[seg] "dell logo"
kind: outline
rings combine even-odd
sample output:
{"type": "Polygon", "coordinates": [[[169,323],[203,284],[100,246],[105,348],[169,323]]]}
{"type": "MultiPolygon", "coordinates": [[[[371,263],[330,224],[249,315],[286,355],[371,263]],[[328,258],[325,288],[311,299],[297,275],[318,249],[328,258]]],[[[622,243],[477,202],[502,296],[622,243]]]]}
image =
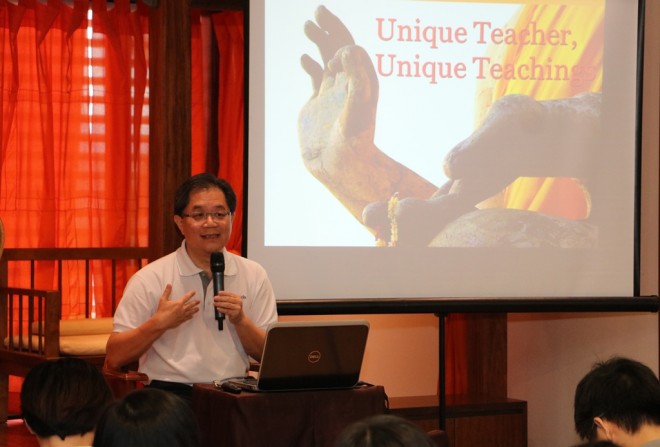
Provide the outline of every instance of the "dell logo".
{"type": "Polygon", "coordinates": [[[309,363],[315,363],[319,362],[321,358],[321,354],[320,351],[313,351],[308,354],[307,358],[309,363]]]}

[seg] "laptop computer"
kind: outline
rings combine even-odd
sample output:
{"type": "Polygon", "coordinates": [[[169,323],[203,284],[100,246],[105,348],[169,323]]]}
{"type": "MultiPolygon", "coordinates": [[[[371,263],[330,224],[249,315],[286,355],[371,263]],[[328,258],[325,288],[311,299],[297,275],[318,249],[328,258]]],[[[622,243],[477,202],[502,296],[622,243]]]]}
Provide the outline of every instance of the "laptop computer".
{"type": "Polygon", "coordinates": [[[245,391],[281,391],[321,389],[352,388],[358,384],[370,323],[366,320],[348,320],[346,321],[315,321],[275,322],[268,327],[259,372],[256,378],[251,376],[231,379],[216,384],[216,386],[231,392],[245,391]]]}

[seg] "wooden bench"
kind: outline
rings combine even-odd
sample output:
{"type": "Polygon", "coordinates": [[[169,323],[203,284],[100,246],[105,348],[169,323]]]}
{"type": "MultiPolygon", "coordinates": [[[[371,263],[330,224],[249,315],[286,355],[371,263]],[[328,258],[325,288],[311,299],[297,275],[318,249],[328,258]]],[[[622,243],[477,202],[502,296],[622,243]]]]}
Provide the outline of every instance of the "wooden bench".
{"type": "Polygon", "coordinates": [[[111,331],[111,319],[128,277],[148,260],[148,249],[139,247],[113,248],[5,249],[0,260],[0,423],[6,421],[8,417],[9,375],[24,377],[33,366],[44,361],[66,356],[80,357],[102,367],[105,356],[105,342],[111,331]],[[81,287],[84,297],[84,318],[62,320],[62,292],[68,270],[73,268],[80,269],[85,280],[81,287]],[[95,315],[95,297],[98,298],[98,289],[95,294],[94,281],[102,282],[98,275],[103,275],[104,291],[109,290],[110,309],[106,309],[106,315],[95,315]],[[39,281],[38,268],[46,264],[53,267],[57,291],[35,288],[39,281]],[[20,262],[28,277],[29,287],[12,287],[7,284],[11,269],[18,267],[20,262]],[[93,273],[92,263],[97,265],[95,280],[93,273]]]}

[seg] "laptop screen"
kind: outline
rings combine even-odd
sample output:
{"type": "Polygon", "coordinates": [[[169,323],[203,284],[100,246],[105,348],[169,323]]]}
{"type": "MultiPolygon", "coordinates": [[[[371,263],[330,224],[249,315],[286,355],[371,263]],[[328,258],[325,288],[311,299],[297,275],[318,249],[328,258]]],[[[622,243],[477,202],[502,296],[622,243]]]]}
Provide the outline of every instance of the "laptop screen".
{"type": "Polygon", "coordinates": [[[359,379],[369,328],[368,320],[349,320],[345,321],[278,322],[269,326],[261,362],[257,384],[259,390],[283,390],[306,389],[339,388],[356,386],[359,379]]]}

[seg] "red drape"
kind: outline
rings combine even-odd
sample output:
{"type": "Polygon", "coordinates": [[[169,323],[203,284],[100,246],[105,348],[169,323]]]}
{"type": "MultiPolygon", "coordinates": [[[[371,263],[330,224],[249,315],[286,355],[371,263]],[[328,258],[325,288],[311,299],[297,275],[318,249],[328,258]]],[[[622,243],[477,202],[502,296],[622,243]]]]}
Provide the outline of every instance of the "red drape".
{"type": "MultiPolygon", "coordinates": [[[[145,246],[148,238],[148,203],[147,23],[146,9],[131,7],[130,0],[116,0],[111,8],[103,0],[76,0],[71,4],[56,0],[44,3],[31,0],[19,0],[17,4],[0,0],[0,165],[0,212],[6,228],[6,247],[88,247],[145,246]]],[[[70,261],[65,267],[63,290],[63,318],[84,317],[84,266],[70,261]]],[[[91,266],[93,270],[97,315],[111,315],[108,290],[111,286],[106,267],[99,264],[91,266]]],[[[36,287],[56,289],[58,280],[53,263],[40,263],[36,287]]],[[[26,272],[20,266],[10,271],[9,283],[14,286],[28,286],[26,272]]],[[[119,276],[117,284],[128,278],[119,276]]]]}
{"type": "Polygon", "coordinates": [[[227,245],[228,250],[240,254],[242,245],[243,208],[244,150],[244,35],[242,11],[225,11],[202,17],[193,15],[192,26],[192,103],[192,174],[210,171],[228,181],[233,187],[237,196],[237,208],[234,218],[232,235],[227,245]],[[219,62],[217,79],[209,74],[214,44],[216,44],[219,62]],[[216,88],[218,93],[216,110],[210,115],[208,105],[213,102],[209,96],[216,88]],[[211,149],[216,152],[209,157],[207,151],[210,140],[218,143],[211,149]],[[210,120],[217,113],[217,121],[210,120]],[[208,40],[215,36],[214,43],[208,40]],[[217,161],[210,165],[209,160],[217,161]]]}
{"type": "Polygon", "coordinates": [[[243,13],[239,11],[227,11],[212,16],[220,56],[219,79],[218,134],[219,156],[219,170],[218,175],[228,180],[233,186],[236,192],[238,205],[234,219],[234,229],[227,248],[237,253],[241,253],[244,197],[243,192],[244,166],[244,42],[243,13]]]}
{"type": "MultiPolygon", "coordinates": [[[[148,238],[148,191],[147,34],[147,16],[144,8],[131,9],[130,0],[115,0],[112,9],[102,0],[92,0],[89,20],[90,1],[82,0],[67,4],[60,0],[49,0],[45,3],[32,0],[20,0],[16,3],[0,0],[0,214],[6,227],[6,248],[146,246],[148,238]]],[[[63,318],[81,318],[85,316],[85,267],[82,262],[66,261],[63,266],[62,282],[63,318]]],[[[112,283],[108,264],[99,262],[90,265],[97,316],[111,316],[111,288],[122,288],[135,265],[119,266],[116,282],[112,283]]],[[[39,262],[35,287],[56,289],[59,281],[54,263],[39,262]]],[[[10,269],[8,281],[11,286],[30,287],[26,263],[10,269]]],[[[21,382],[12,379],[10,389],[17,392],[21,382]]]]}
{"type": "Polygon", "coordinates": [[[211,99],[210,86],[210,64],[212,48],[210,42],[210,21],[208,16],[201,15],[197,9],[193,9],[191,20],[191,151],[191,173],[195,174],[208,171],[207,166],[207,148],[211,139],[209,134],[210,126],[208,120],[209,103],[211,99]]]}

